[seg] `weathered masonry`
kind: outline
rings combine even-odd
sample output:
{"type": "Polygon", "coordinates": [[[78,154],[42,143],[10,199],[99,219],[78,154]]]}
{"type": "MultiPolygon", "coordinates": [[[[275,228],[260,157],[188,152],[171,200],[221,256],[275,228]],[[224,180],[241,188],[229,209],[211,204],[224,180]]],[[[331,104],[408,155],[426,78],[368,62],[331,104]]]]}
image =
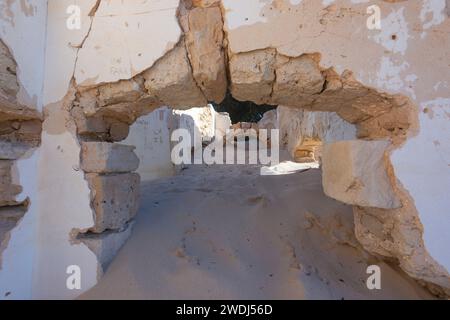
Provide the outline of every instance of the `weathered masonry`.
{"type": "Polygon", "coordinates": [[[448,296],[450,288],[450,237],[447,232],[450,225],[448,191],[450,187],[450,115],[450,37],[449,1],[371,1],[382,10],[381,30],[367,29],[367,4],[344,0],[329,1],[303,0],[246,1],[245,7],[238,0],[180,1],[176,0],[136,2],[89,0],[80,1],[80,28],[66,28],[68,0],[30,0],[27,5],[15,0],[0,6],[0,162],[1,189],[0,204],[0,298],[7,293],[10,298],[53,297],[73,298],[81,293],[65,289],[66,267],[76,263],[84,270],[83,291],[92,287],[129,235],[139,203],[139,161],[133,147],[123,144],[134,122],[158,108],[186,109],[222,101],[228,91],[235,99],[279,106],[278,121],[280,131],[289,137],[296,133],[300,139],[287,143],[293,159],[320,158],[325,194],[354,207],[355,236],[367,251],[397,263],[408,275],[424,284],[437,295],[448,296]],[[56,284],[50,288],[43,286],[50,278],[56,284]]]}

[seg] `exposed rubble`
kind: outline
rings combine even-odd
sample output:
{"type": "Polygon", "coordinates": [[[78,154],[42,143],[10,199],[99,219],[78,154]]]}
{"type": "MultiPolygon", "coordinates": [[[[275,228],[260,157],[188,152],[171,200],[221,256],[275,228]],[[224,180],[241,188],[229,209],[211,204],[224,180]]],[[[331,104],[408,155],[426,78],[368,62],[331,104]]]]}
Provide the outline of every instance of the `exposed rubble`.
{"type": "MultiPolygon", "coordinates": [[[[328,124],[336,122],[337,116],[356,127],[356,138],[364,141],[328,145],[328,153],[346,153],[342,150],[351,151],[350,155],[341,156],[352,163],[343,163],[348,169],[341,172],[348,184],[336,186],[336,190],[331,191],[327,178],[324,178],[324,186],[331,195],[347,203],[365,207],[363,211],[355,208],[355,217],[362,217],[364,210],[395,210],[407,206],[406,201],[393,186],[397,182],[394,176],[386,179],[386,167],[380,165],[384,157],[384,151],[388,145],[401,146],[417,127],[417,109],[407,97],[380,92],[357,81],[349,69],[339,75],[333,68],[322,68],[320,53],[307,53],[296,56],[287,56],[272,48],[268,48],[236,53],[227,50],[227,42],[223,32],[221,11],[218,5],[220,1],[181,1],[178,18],[184,33],[178,43],[148,69],[128,80],[88,87],[79,87],[71,112],[77,124],[78,134],[82,140],[116,142],[126,138],[129,126],[140,116],[144,115],[161,106],[183,109],[190,107],[206,105],[208,101],[221,102],[228,87],[234,98],[259,104],[282,105],[301,110],[297,119],[310,124],[312,132],[297,130],[300,137],[288,142],[291,155],[298,161],[320,161],[322,145],[327,139],[328,124]],[[378,156],[370,162],[363,154],[374,151],[378,156]],[[320,116],[311,116],[312,112],[321,112],[320,116]],[[368,175],[364,173],[366,169],[374,171],[368,175]]],[[[105,176],[86,175],[94,195],[95,210],[102,216],[115,215],[123,209],[102,205],[100,199],[112,200],[108,193],[119,191],[114,189],[114,181],[118,181],[117,175],[105,176]]],[[[99,233],[110,228],[116,229],[131,219],[132,214],[125,219],[114,218],[111,222],[104,222],[100,217],[94,230],[99,233]]],[[[420,272],[410,272],[411,276],[442,286],[442,278],[436,278],[431,267],[420,272]]],[[[422,242],[422,232],[416,232],[411,236],[418,247],[422,242]]],[[[124,185],[135,186],[134,174],[127,174],[124,185]]],[[[328,154],[324,170],[329,170],[330,158],[328,154]]],[[[396,251],[391,256],[401,260],[403,256],[396,251]]],[[[365,245],[367,250],[374,252],[369,245],[365,245]]],[[[434,262],[429,261],[430,265],[437,267],[434,262]]],[[[404,269],[409,268],[400,262],[404,269]]],[[[279,128],[285,130],[283,123],[279,128]]]]}
{"type": "Polygon", "coordinates": [[[17,95],[19,91],[19,85],[17,81],[16,68],[16,63],[8,49],[4,43],[0,40],[0,263],[2,250],[7,246],[10,233],[16,226],[25,214],[29,203],[29,199],[21,200],[17,197],[22,193],[22,186],[18,185],[17,179],[13,177],[13,173],[14,161],[22,157],[30,150],[39,145],[42,125],[41,122],[41,115],[36,110],[20,105],[17,99],[17,95]]]}
{"type": "Polygon", "coordinates": [[[275,70],[274,66],[276,54],[275,49],[270,49],[266,50],[261,50],[232,56],[229,62],[230,78],[231,82],[230,84],[232,96],[241,101],[249,100],[259,104],[267,104],[271,102],[272,88],[273,83],[275,80],[275,70]]]}
{"type": "Polygon", "coordinates": [[[213,7],[211,8],[194,8],[188,12],[188,29],[186,32],[186,45],[195,80],[208,101],[220,102],[224,99],[227,89],[227,84],[225,60],[223,48],[223,25],[220,7],[213,7]]]}
{"type": "Polygon", "coordinates": [[[7,160],[0,160],[0,207],[7,206],[12,206],[21,204],[17,202],[16,197],[22,190],[21,186],[14,184],[12,177],[12,171],[13,161],[7,160]]]}

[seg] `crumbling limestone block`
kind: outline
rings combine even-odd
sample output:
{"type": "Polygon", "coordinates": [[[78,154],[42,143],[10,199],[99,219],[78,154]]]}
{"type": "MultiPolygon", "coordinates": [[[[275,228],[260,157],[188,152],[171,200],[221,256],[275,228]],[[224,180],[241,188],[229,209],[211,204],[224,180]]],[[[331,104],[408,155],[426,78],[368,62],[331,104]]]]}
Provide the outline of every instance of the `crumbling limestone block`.
{"type": "Polygon", "coordinates": [[[249,52],[236,54],[231,57],[229,65],[230,65],[231,92],[236,99],[243,101],[252,101],[258,104],[271,104],[275,105],[280,104],[291,106],[302,106],[306,104],[306,100],[319,93],[323,90],[325,82],[325,78],[322,73],[316,58],[312,55],[302,55],[298,57],[289,57],[279,54],[273,49],[265,49],[249,52]]]}
{"type": "Polygon", "coordinates": [[[416,108],[411,104],[407,98],[398,95],[393,98],[392,107],[390,111],[377,116],[372,117],[367,120],[358,123],[358,138],[363,139],[369,138],[372,139],[382,139],[389,136],[394,143],[403,141],[407,136],[408,131],[413,125],[416,112],[416,108]]]}
{"type": "Polygon", "coordinates": [[[209,7],[219,5],[221,0],[192,0],[192,5],[195,7],[204,7],[202,8],[209,7]]]}
{"type": "Polygon", "coordinates": [[[313,57],[308,55],[304,55],[294,58],[290,58],[278,55],[277,58],[276,79],[273,87],[272,102],[275,104],[281,104],[291,106],[297,106],[305,97],[320,93],[323,90],[325,79],[321,72],[319,65],[313,57]]]}
{"type": "Polygon", "coordinates": [[[77,134],[86,138],[95,140],[118,141],[124,140],[128,136],[129,130],[129,126],[128,124],[113,118],[106,117],[98,115],[91,117],[87,117],[84,113],[81,107],[75,107],[71,110],[71,114],[76,122],[77,128],[77,134]]]}
{"type": "MultiPolygon", "coordinates": [[[[16,63],[8,49],[0,39],[0,134],[4,140],[13,141],[20,140],[36,142],[36,146],[40,140],[41,116],[37,110],[20,105],[17,101],[17,95],[19,90],[19,86],[17,80],[16,67],[16,63]],[[33,120],[29,123],[24,123],[22,127],[19,121],[28,121],[33,120]]],[[[0,159],[11,159],[20,157],[20,155],[14,155],[20,150],[15,146],[8,146],[0,142],[0,159]],[[3,150],[5,148],[8,150],[3,150]]]]}
{"type": "Polygon", "coordinates": [[[19,204],[16,200],[16,196],[22,191],[21,187],[12,183],[12,174],[11,170],[12,170],[13,161],[4,160],[0,160],[0,206],[7,206],[19,204]]]}
{"type": "MultiPolygon", "coordinates": [[[[434,259],[427,250],[423,239],[424,229],[411,199],[404,199],[402,207],[395,209],[385,209],[353,206],[354,215],[355,233],[358,240],[367,251],[374,254],[396,259],[403,270],[413,278],[425,281],[426,287],[439,296],[449,296],[450,292],[450,276],[447,270],[434,259]]],[[[402,191],[400,191],[403,197],[410,197],[402,191]]]]}
{"type": "Polygon", "coordinates": [[[270,110],[264,113],[263,117],[262,118],[258,123],[258,128],[261,129],[265,129],[267,130],[274,129],[278,128],[277,117],[277,111],[275,108],[274,110],[270,110]]]}
{"type": "Polygon", "coordinates": [[[4,141],[0,141],[0,160],[14,160],[18,159],[26,153],[31,147],[30,145],[26,143],[16,142],[11,143],[11,142],[4,141]]]}
{"type": "Polygon", "coordinates": [[[302,144],[296,147],[293,157],[295,162],[302,163],[319,162],[321,158],[322,141],[315,139],[304,139],[302,144]]]}
{"type": "Polygon", "coordinates": [[[140,178],[138,174],[134,173],[127,173],[123,174],[106,175],[90,174],[86,174],[86,178],[89,184],[91,192],[92,205],[94,210],[95,218],[95,224],[90,230],[95,233],[100,233],[106,230],[119,230],[123,228],[127,222],[131,220],[135,215],[138,209],[139,203],[139,190],[140,178]]]}
{"type": "Polygon", "coordinates": [[[362,206],[389,209],[401,207],[401,204],[393,189],[387,173],[387,169],[385,161],[385,155],[386,149],[389,145],[389,141],[373,141],[354,140],[350,141],[341,141],[324,145],[322,158],[323,186],[325,194],[335,199],[349,204],[362,206]]]}
{"type": "Polygon", "coordinates": [[[107,124],[102,118],[98,116],[90,117],[85,114],[82,106],[76,105],[70,111],[71,115],[75,121],[77,126],[77,133],[82,135],[91,132],[107,132],[107,124]]]}
{"type": "Polygon", "coordinates": [[[98,103],[100,107],[108,105],[126,102],[133,102],[140,98],[143,93],[142,87],[139,82],[134,79],[130,80],[122,80],[118,82],[103,85],[99,87],[98,103]]]}
{"type": "Polygon", "coordinates": [[[33,109],[20,105],[15,102],[12,102],[4,97],[0,94],[0,121],[19,120],[25,120],[40,119],[42,118],[40,114],[37,110],[33,109]]]}
{"type": "Polygon", "coordinates": [[[185,108],[195,106],[203,106],[207,104],[205,97],[193,78],[192,72],[187,55],[184,43],[176,47],[168,53],[151,68],[144,73],[145,83],[145,87],[148,91],[150,95],[155,96],[159,99],[162,105],[168,105],[172,107],[185,108]]]}
{"type": "Polygon", "coordinates": [[[22,191],[22,187],[18,185],[0,182],[0,206],[12,206],[20,204],[20,201],[17,201],[16,198],[22,191]]]}
{"type": "Polygon", "coordinates": [[[17,93],[19,90],[19,86],[17,82],[16,69],[16,64],[12,56],[7,48],[1,40],[0,42],[0,96],[7,99],[11,101],[15,101],[17,93]]]}
{"type": "Polygon", "coordinates": [[[10,134],[17,130],[17,126],[15,127],[16,122],[9,120],[11,121],[4,121],[0,122],[0,135],[2,135],[2,136],[10,134]]]}
{"type": "Polygon", "coordinates": [[[0,254],[2,247],[1,242],[6,239],[7,234],[16,226],[19,220],[23,217],[26,212],[26,206],[5,206],[0,208],[0,254]]]}
{"type": "Polygon", "coordinates": [[[12,178],[12,174],[11,170],[12,170],[13,161],[4,160],[0,160],[0,206],[14,206],[20,204],[20,201],[17,201],[16,198],[22,191],[22,187],[13,183],[12,178]]]}
{"type": "Polygon", "coordinates": [[[214,7],[210,8],[195,8],[189,11],[188,24],[189,30],[186,34],[186,44],[195,80],[202,90],[208,100],[219,103],[224,99],[227,89],[227,84],[225,62],[223,47],[222,15],[219,7],[214,7]]]}
{"type": "Polygon", "coordinates": [[[231,86],[231,92],[234,98],[241,101],[252,101],[258,104],[265,104],[270,102],[272,90],[272,85],[275,79],[275,67],[276,51],[272,49],[267,49],[244,53],[240,53],[232,56],[229,63],[231,86]]]}
{"type": "Polygon", "coordinates": [[[99,92],[98,88],[93,88],[91,89],[83,90],[78,93],[78,96],[75,104],[81,107],[86,116],[91,116],[95,114],[95,113],[98,109],[98,98],[99,92]]]}
{"type": "MultiPolygon", "coordinates": [[[[132,79],[111,83],[107,83],[95,88],[87,89],[79,88],[71,112],[73,116],[77,118],[77,123],[83,118],[94,119],[105,118],[113,119],[117,122],[121,122],[130,125],[140,116],[153,110],[162,104],[155,95],[149,95],[144,86],[144,78],[141,74],[132,79]]],[[[81,128],[94,125],[91,120],[91,123],[79,124],[81,128]]]]}
{"type": "Polygon", "coordinates": [[[37,120],[29,120],[25,121],[17,120],[18,121],[12,120],[0,122],[0,135],[3,141],[11,143],[15,143],[20,142],[29,144],[29,148],[36,147],[39,145],[41,136],[42,125],[41,121],[36,119],[37,120]]]}
{"type": "Polygon", "coordinates": [[[3,183],[11,183],[11,171],[13,163],[13,161],[5,160],[0,160],[0,182],[3,183]]]}
{"type": "Polygon", "coordinates": [[[123,230],[117,231],[108,231],[98,234],[90,233],[85,235],[81,234],[79,238],[97,257],[102,269],[102,272],[105,272],[109,265],[111,263],[118,252],[125,243],[130,236],[134,223],[135,222],[130,222],[124,226],[123,230]]]}
{"type": "Polygon", "coordinates": [[[125,140],[129,133],[129,125],[125,123],[118,121],[112,121],[110,124],[109,131],[109,135],[112,141],[120,141],[125,140]]]}
{"type": "Polygon", "coordinates": [[[22,140],[26,141],[30,139],[35,136],[39,136],[41,133],[42,129],[42,125],[41,121],[37,120],[28,120],[30,121],[25,121],[17,122],[13,123],[13,127],[15,124],[18,128],[17,129],[19,134],[25,138],[22,140]],[[25,137],[29,137],[29,139],[26,139],[25,137]]]}
{"type": "Polygon", "coordinates": [[[121,144],[104,142],[82,142],[81,159],[81,168],[87,173],[124,173],[134,171],[139,167],[139,160],[134,151],[135,147],[121,144]]]}

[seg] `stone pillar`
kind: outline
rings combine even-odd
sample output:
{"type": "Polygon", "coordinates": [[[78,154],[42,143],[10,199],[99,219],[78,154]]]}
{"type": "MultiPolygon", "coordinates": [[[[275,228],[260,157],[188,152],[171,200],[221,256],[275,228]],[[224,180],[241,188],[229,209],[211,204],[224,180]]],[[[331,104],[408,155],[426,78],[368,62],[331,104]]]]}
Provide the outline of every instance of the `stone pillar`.
{"type": "Polygon", "coordinates": [[[91,204],[94,214],[94,225],[85,233],[78,234],[78,238],[90,248],[97,256],[104,272],[115,255],[130,235],[133,222],[132,221],[137,212],[139,204],[139,196],[140,178],[138,174],[133,172],[138,168],[139,160],[134,151],[135,147],[116,143],[100,142],[82,142],[81,159],[81,168],[85,173],[91,192],[91,204]]]}

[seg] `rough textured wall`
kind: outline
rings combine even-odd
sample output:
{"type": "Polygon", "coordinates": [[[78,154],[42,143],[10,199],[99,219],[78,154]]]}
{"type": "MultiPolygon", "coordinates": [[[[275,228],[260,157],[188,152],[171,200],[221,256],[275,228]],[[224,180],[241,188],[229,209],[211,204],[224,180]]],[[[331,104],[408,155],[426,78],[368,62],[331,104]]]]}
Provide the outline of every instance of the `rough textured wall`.
{"type": "Polygon", "coordinates": [[[174,143],[171,140],[171,135],[174,130],[182,128],[188,130],[193,138],[194,133],[201,138],[204,143],[210,142],[219,135],[223,137],[231,126],[231,120],[228,114],[215,112],[213,106],[209,105],[204,107],[196,107],[185,110],[173,110],[167,107],[159,108],[147,115],[140,117],[130,126],[129,135],[121,143],[137,147],[135,151],[139,159],[139,168],[137,169],[142,181],[147,181],[169,176],[176,174],[176,167],[172,162],[171,157],[172,147],[174,143]]]}
{"type": "Polygon", "coordinates": [[[38,151],[34,150],[40,143],[41,138],[42,102],[42,94],[44,66],[46,2],[33,0],[22,4],[17,1],[3,1],[0,5],[0,146],[1,177],[0,184],[1,194],[0,207],[0,299],[21,298],[32,298],[33,266],[36,262],[37,245],[36,239],[38,220],[38,202],[37,168],[38,151]]]}
{"type": "Polygon", "coordinates": [[[287,150],[296,161],[320,161],[322,144],[336,141],[356,139],[356,128],[341,118],[335,113],[331,112],[314,112],[303,110],[299,110],[283,106],[279,106],[276,111],[277,127],[280,131],[281,144],[284,144],[287,150]]]}
{"type": "MultiPolygon", "coordinates": [[[[247,1],[244,10],[239,1],[223,0],[229,54],[238,56],[247,52],[264,51],[276,49],[278,53],[292,57],[307,53],[321,52],[321,64],[325,67],[334,67],[339,74],[346,69],[353,71],[355,78],[365,84],[383,91],[405,94],[419,109],[419,123],[416,129],[410,132],[411,139],[393,152],[390,158],[399,187],[411,196],[407,210],[411,215],[415,205],[420,223],[415,232],[423,233],[424,245],[433,258],[449,271],[450,265],[449,250],[444,249],[450,241],[445,230],[450,223],[447,194],[450,179],[448,140],[448,101],[450,48],[449,38],[450,22],[447,12],[446,1],[405,1],[396,3],[385,1],[329,1],[325,4],[320,1],[247,1]],[[381,30],[369,30],[366,26],[366,21],[369,16],[366,12],[367,6],[377,4],[381,9],[381,30]]],[[[411,270],[411,266],[410,253],[399,255],[405,258],[404,267],[411,270]]],[[[411,219],[406,217],[400,224],[404,229],[411,219]]],[[[423,270],[415,270],[416,275],[423,274],[423,270]]]]}
{"type": "MultiPolygon", "coordinates": [[[[209,101],[221,101],[228,88],[235,98],[317,111],[336,112],[340,117],[356,126],[358,139],[391,141],[389,147],[380,151],[378,161],[372,164],[383,169],[396,195],[400,197],[402,207],[376,208],[356,207],[357,236],[367,249],[378,254],[398,259],[402,268],[414,277],[449,288],[450,251],[445,249],[449,242],[448,191],[450,187],[448,125],[450,41],[448,35],[450,24],[445,0],[403,1],[399,2],[342,0],[330,1],[247,0],[175,1],[147,1],[143,3],[81,0],[81,28],[73,31],[63,27],[68,17],[64,10],[74,1],[64,0],[49,0],[45,41],[35,34],[37,27],[28,32],[30,19],[16,19],[29,15],[13,1],[13,18],[6,13],[10,8],[1,7],[3,32],[18,49],[12,52],[21,71],[18,77],[23,101],[41,101],[45,116],[42,143],[35,162],[39,168],[35,182],[40,187],[35,225],[37,245],[34,285],[37,297],[73,297],[81,292],[67,292],[64,281],[66,265],[80,263],[86,274],[83,291],[96,283],[97,274],[119,243],[97,223],[109,223],[120,231],[128,225],[132,212],[98,206],[100,199],[108,199],[105,180],[115,179],[115,174],[125,175],[130,186],[136,184],[135,174],[127,172],[109,172],[93,173],[81,170],[80,156],[83,142],[112,144],[127,137],[130,125],[138,118],[161,106],[180,108],[205,105],[209,101]],[[39,49],[41,59],[45,48],[45,69],[33,73],[36,66],[25,49],[27,41],[18,42],[17,32],[24,32],[39,49]],[[382,12],[381,30],[367,29],[367,6],[378,4],[382,12]],[[46,291],[41,288],[51,280],[57,279],[58,286],[46,291]],[[93,243],[90,232],[100,232],[102,241],[93,243]],[[76,236],[83,233],[87,236],[81,244],[76,236]],[[127,219],[114,215],[119,211],[126,215],[127,219]],[[37,77],[44,75],[44,85],[37,77]]],[[[360,184],[352,184],[352,205],[366,204],[367,190],[360,184]]],[[[379,149],[379,144],[359,141],[346,144],[352,150],[379,149]]],[[[345,171],[349,176],[364,171],[364,162],[345,171]]],[[[46,1],[36,1],[36,12],[45,7],[46,1]]]]}

